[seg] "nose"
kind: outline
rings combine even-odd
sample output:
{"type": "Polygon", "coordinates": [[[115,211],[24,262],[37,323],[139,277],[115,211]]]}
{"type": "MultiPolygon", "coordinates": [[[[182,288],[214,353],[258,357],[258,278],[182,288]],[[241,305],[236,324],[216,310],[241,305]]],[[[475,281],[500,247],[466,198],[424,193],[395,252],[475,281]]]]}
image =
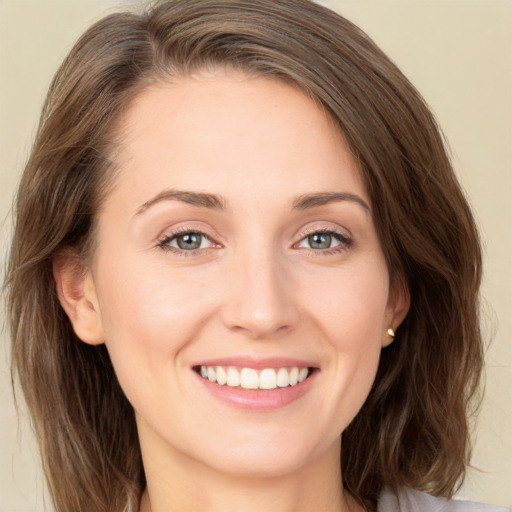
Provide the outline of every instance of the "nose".
{"type": "Polygon", "coordinates": [[[230,330],[239,332],[252,339],[268,339],[278,337],[291,330],[295,327],[299,319],[299,311],[297,305],[297,299],[290,273],[284,262],[278,257],[260,252],[249,257],[243,257],[239,259],[238,263],[232,266],[227,274],[229,292],[229,296],[224,305],[221,313],[223,322],[230,330]]]}

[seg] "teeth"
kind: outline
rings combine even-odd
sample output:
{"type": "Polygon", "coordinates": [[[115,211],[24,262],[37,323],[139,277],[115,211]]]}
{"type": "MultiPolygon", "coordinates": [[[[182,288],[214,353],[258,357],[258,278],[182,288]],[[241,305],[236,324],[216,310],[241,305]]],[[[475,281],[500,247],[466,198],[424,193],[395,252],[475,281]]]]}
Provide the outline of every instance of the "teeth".
{"type": "Polygon", "coordinates": [[[200,366],[200,375],[204,378],[216,383],[230,387],[240,387],[244,389],[260,389],[269,390],[291,386],[294,386],[304,381],[308,376],[310,372],[308,367],[300,368],[296,367],[275,369],[271,368],[267,368],[260,371],[252,368],[244,368],[240,370],[233,367],[226,368],[221,366],[200,366]]]}
{"type": "Polygon", "coordinates": [[[240,377],[240,384],[242,388],[247,389],[258,389],[258,374],[256,370],[248,368],[244,368],[241,372],[240,377]]]}
{"type": "Polygon", "coordinates": [[[289,374],[288,370],[285,368],[280,368],[277,374],[277,386],[282,387],[286,387],[290,385],[290,381],[289,374]]]}
{"type": "Polygon", "coordinates": [[[275,389],[277,386],[277,378],[275,370],[271,369],[265,369],[260,373],[259,380],[259,389],[275,389]]]}
{"type": "Polygon", "coordinates": [[[239,373],[236,369],[232,368],[228,368],[227,379],[227,385],[231,387],[236,387],[240,386],[240,377],[239,373]]]}
{"type": "Polygon", "coordinates": [[[216,382],[216,372],[214,368],[212,367],[208,367],[207,370],[207,378],[212,382],[216,382]]]}
{"type": "Polygon", "coordinates": [[[222,367],[218,366],[216,369],[217,383],[221,385],[225,385],[227,381],[227,376],[225,371],[222,367]]]}

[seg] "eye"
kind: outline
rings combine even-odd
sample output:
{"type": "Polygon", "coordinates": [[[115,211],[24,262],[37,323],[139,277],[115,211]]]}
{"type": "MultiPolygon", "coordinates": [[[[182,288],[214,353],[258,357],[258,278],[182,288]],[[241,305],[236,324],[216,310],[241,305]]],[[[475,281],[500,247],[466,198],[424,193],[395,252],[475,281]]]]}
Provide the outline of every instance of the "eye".
{"type": "Polygon", "coordinates": [[[159,244],[160,247],[164,248],[170,248],[183,251],[191,251],[205,249],[212,246],[213,242],[203,233],[192,231],[188,231],[182,233],[172,234],[164,238],[159,244]]]}
{"type": "Polygon", "coordinates": [[[302,239],[297,245],[297,247],[321,251],[327,251],[331,249],[341,249],[346,248],[351,245],[351,239],[344,234],[333,231],[319,231],[312,233],[302,239]]]}

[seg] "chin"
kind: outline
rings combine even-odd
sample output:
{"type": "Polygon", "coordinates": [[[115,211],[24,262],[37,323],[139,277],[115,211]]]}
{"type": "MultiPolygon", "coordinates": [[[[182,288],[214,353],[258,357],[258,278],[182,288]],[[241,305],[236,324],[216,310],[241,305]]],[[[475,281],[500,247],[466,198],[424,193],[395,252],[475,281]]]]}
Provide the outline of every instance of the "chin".
{"type": "MultiPolygon", "coordinates": [[[[295,440],[289,430],[286,436],[265,436],[261,435],[244,441],[232,439],[225,449],[219,449],[218,443],[214,449],[202,452],[202,462],[221,473],[246,478],[274,478],[283,477],[297,472],[333,447],[317,446],[308,446],[304,438],[295,440]]],[[[336,455],[338,461],[340,456],[336,455]]]]}
{"type": "Polygon", "coordinates": [[[217,459],[211,467],[220,473],[235,476],[242,478],[260,479],[269,478],[279,478],[296,473],[304,466],[307,460],[304,456],[296,455],[298,456],[281,456],[274,454],[264,454],[240,453],[238,457],[237,454],[230,454],[229,458],[221,459],[217,459]]]}

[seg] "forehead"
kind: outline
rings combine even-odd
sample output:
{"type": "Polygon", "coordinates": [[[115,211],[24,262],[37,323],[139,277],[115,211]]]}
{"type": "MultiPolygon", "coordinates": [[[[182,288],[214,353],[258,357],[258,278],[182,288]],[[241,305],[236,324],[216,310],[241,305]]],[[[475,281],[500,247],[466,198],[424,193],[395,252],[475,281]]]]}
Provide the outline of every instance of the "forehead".
{"type": "Polygon", "coordinates": [[[116,159],[120,172],[118,179],[121,186],[125,184],[143,194],[155,193],[155,188],[171,187],[210,191],[224,195],[227,185],[235,185],[236,179],[249,183],[252,194],[270,187],[285,190],[296,195],[311,187],[316,191],[330,191],[334,187],[355,187],[361,193],[364,188],[359,170],[341,132],[330,117],[311,99],[298,89],[277,80],[252,76],[236,71],[217,70],[157,83],[142,91],[126,109],[120,121],[121,146],[116,159]]]}

